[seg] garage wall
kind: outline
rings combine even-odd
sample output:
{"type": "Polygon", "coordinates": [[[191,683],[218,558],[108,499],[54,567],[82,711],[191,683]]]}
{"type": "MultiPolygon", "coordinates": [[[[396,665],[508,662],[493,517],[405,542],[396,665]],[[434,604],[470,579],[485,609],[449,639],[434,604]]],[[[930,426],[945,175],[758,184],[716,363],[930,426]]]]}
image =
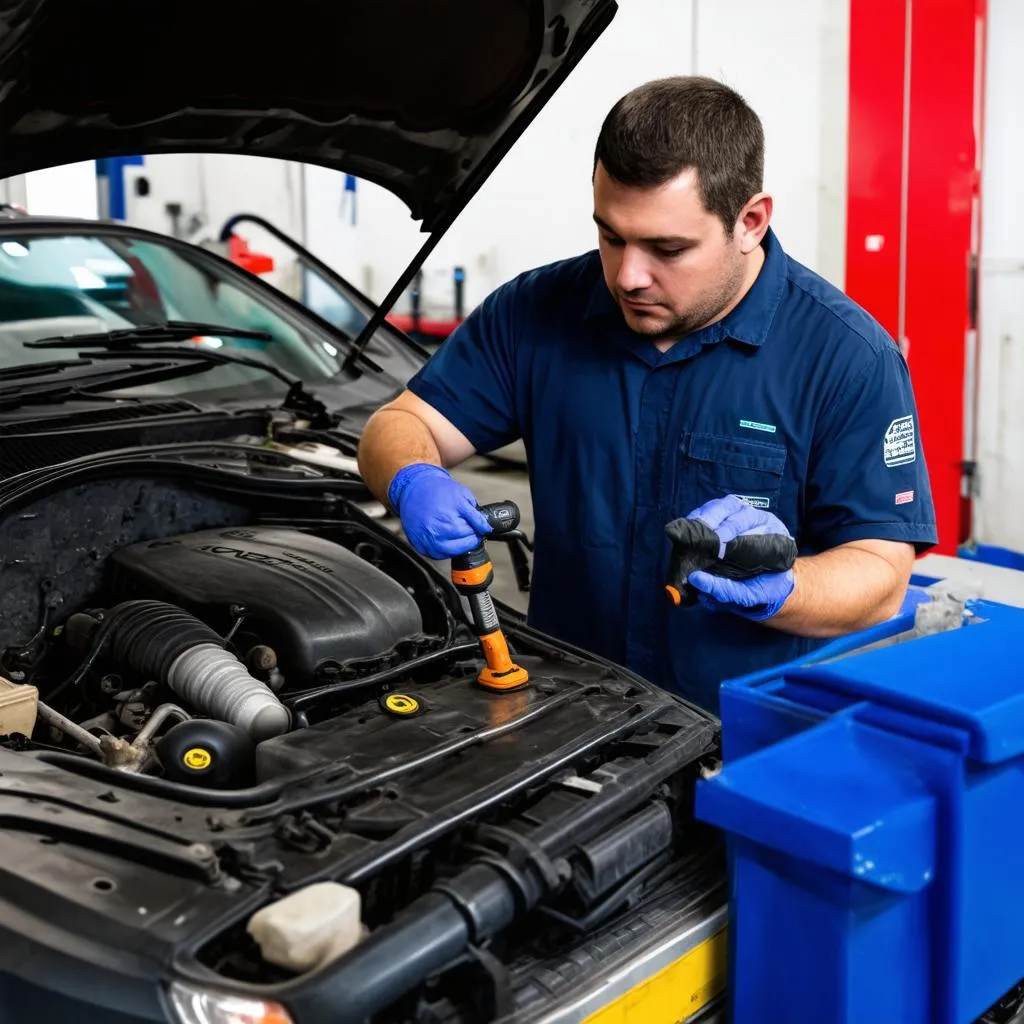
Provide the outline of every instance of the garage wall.
{"type": "Polygon", "coordinates": [[[774,227],[788,253],[842,287],[844,278],[848,81],[849,0],[698,0],[697,11],[696,72],[721,79],[739,91],[758,112],[764,124],[766,139],[766,187],[775,197],[774,227]]]}
{"type": "Polygon", "coordinates": [[[92,160],[33,172],[0,182],[0,200],[25,206],[31,214],[87,218],[95,218],[98,213],[98,198],[96,186],[95,166],[92,160]]]}
{"type": "Polygon", "coordinates": [[[0,203],[8,203],[25,207],[27,203],[27,195],[25,175],[19,175],[14,177],[0,180],[0,203]]]}
{"type": "Polygon", "coordinates": [[[1020,168],[1024,165],[1024,135],[1020,130],[1019,98],[1024,95],[1024,64],[1020,59],[1020,40],[1024,38],[1024,5],[1018,0],[988,0],[988,20],[985,131],[982,184],[982,250],[980,285],[980,344],[977,437],[980,495],[974,506],[975,539],[1024,552],[1024,377],[1024,204],[1021,200],[1020,168]]]}
{"type": "MultiPolygon", "coordinates": [[[[792,254],[840,284],[843,278],[848,0],[772,0],[770,16],[761,0],[623,0],[615,20],[463,213],[426,265],[425,298],[428,305],[450,303],[452,269],[465,266],[467,308],[479,302],[490,290],[524,269],[590,249],[597,242],[591,219],[590,179],[593,145],[603,117],[620,94],[651,78],[696,71],[722,78],[742,91],[764,120],[768,139],[766,185],[776,193],[776,226],[792,254]]],[[[357,183],[355,224],[344,192],[342,176],[317,168],[306,168],[306,238],[311,249],[379,301],[423,240],[404,206],[384,190],[365,182],[357,183]]]]}

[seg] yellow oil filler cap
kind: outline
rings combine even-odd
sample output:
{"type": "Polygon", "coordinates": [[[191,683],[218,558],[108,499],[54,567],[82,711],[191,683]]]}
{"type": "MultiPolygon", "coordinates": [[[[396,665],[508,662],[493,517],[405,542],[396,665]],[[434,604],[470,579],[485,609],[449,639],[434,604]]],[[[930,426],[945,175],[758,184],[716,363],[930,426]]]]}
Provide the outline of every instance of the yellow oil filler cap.
{"type": "Polygon", "coordinates": [[[422,712],[423,704],[419,698],[410,694],[402,693],[389,693],[383,697],[381,702],[384,710],[393,715],[404,717],[414,716],[422,712]]]}

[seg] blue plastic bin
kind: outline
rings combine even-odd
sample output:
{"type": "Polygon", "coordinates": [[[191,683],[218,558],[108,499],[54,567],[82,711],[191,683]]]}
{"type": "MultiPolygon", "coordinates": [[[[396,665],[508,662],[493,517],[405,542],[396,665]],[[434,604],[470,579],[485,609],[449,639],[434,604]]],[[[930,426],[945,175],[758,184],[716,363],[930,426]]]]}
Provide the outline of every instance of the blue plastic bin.
{"type": "Polygon", "coordinates": [[[724,830],[728,835],[732,913],[730,932],[730,1017],[738,1024],[971,1024],[1024,975],[1024,610],[975,601],[975,625],[815,663],[796,664],[724,684],[721,695],[724,764],[721,773],[697,786],[697,817],[724,830]]]}
{"type": "Polygon", "coordinates": [[[958,557],[967,560],[976,561],[1024,572],[1024,552],[993,545],[978,544],[960,546],[957,553],[958,557]]]}

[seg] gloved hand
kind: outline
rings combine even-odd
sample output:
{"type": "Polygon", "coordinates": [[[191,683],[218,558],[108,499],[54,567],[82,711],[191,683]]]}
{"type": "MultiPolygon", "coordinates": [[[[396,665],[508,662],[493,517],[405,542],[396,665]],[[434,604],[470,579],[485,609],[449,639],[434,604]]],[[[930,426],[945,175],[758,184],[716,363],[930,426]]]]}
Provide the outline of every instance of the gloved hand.
{"type": "MultiPolygon", "coordinates": [[[[687,577],[688,582],[699,592],[698,599],[703,606],[714,610],[727,611],[754,621],[762,621],[777,614],[794,589],[794,573],[791,569],[780,573],[766,573],[747,580],[732,580],[697,570],[687,577]]],[[[728,542],[739,536],[753,534],[777,534],[790,536],[788,529],[775,515],[753,506],[733,494],[724,498],[712,500],[689,514],[687,519],[700,519],[720,537],[721,553],[728,542]]]]}
{"type": "Polygon", "coordinates": [[[402,468],[393,478],[388,491],[389,502],[398,514],[408,541],[421,554],[431,559],[442,560],[471,551],[479,544],[481,536],[493,531],[485,516],[477,508],[477,503],[470,490],[458,482],[443,468],[427,463],[414,463],[402,468]]]}

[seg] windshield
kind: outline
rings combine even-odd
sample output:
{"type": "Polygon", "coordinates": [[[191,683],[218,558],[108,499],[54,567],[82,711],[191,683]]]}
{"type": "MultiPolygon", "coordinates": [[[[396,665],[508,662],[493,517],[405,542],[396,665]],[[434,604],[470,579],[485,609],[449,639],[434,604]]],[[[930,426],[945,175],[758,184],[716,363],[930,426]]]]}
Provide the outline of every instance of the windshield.
{"type": "MultiPolygon", "coordinates": [[[[53,360],[53,351],[25,348],[23,341],[50,336],[95,333],[172,320],[198,321],[268,332],[274,340],[207,337],[180,343],[184,346],[204,345],[261,359],[308,383],[336,375],[342,355],[325,332],[260,295],[260,289],[196,251],[125,235],[88,234],[34,235],[13,232],[0,235],[0,366],[6,367],[53,360]]],[[[284,383],[256,368],[230,364],[213,367],[201,375],[165,381],[134,390],[133,394],[178,395],[218,392],[266,393],[284,391],[284,383]]]]}

